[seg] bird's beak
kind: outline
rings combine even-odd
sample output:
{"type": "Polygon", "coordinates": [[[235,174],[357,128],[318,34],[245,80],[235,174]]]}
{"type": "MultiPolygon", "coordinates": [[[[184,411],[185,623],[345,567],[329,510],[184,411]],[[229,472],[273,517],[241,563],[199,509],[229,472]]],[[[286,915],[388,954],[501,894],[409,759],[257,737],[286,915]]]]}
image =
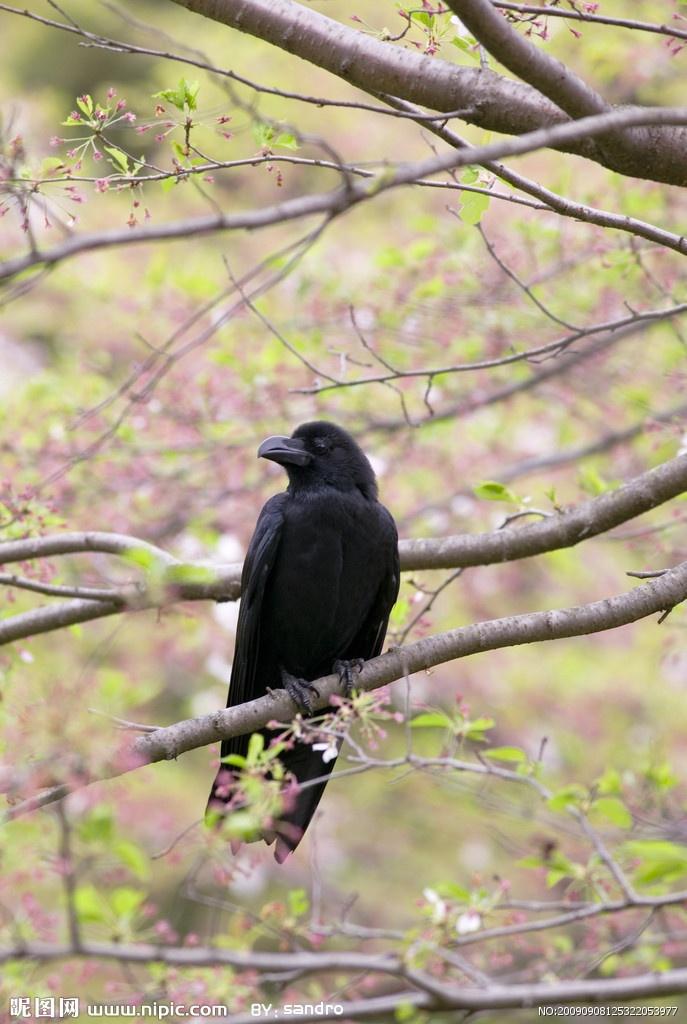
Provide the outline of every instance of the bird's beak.
{"type": "Polygon", "coordinates": [[[258,450],[258,456],[275,462],[281,465],[293,464],[301,467],[306,465],[312,460],[312,456],[305,450],[304,442],[300,439],[283,436],[271,436],[262,442],[258,450]]]}

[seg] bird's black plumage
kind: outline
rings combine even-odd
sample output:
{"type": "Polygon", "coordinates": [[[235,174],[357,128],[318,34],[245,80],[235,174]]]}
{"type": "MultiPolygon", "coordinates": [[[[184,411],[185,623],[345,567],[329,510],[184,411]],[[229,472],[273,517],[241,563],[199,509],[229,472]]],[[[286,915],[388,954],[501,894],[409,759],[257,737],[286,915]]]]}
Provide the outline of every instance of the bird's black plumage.
{"type": "MultiPolygon", "coordinates": [[[[370,659],[381,652],[390,612],[398,594],[399,566],[396,528],[391,514],[377,499],[377,485],[371,465],[352,437],[338,426],[323,421],[301,424],[290,437],[267,438],[257,454],[285,466],[289,479],[288,490],[269,499],[261,511],[244,563],[234,659],[227,706],[235,706],[285,685],[291,676],[306,683],[335,671],[335,663],[370,659]]],[[[293,805],[276,825],[276,856],[279,861],[296,848],[326,788],[324,782],[299,792],[293,805]]],[[[325,762],[308,744],[298,743],[279,757],[283,765],[300,783],[329,774],[335,762],[325,762]]],[[[227,768],[221,767],[207,806],[218,810],[228,800],[227,768]]],[[[239,736],[222,742],[221,755],[246,754],[249,737],[239,736]]]]}

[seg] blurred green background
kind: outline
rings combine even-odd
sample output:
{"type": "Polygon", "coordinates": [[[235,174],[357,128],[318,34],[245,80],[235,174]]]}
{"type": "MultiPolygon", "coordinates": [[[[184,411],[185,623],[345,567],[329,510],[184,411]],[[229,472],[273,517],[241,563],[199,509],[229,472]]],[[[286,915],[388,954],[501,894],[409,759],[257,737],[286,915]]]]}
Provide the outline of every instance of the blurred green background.
{"type": "MultiPolygon", "coordinates": [[[[3,307],[0,325],[0,515],[4,537],[57,530],[113,530],[151,540],[182,557],[240,561],[262,501],[284,485],[279,472],[254,458],[260,440],[312,418],[331,418],[355,432],[378,470],[381,494],[406,538],[492,530],[518,509],[553,511],[603,492],[679,452],[684,414],[663,415],[686,399],[682,320],[646,328],[568,366],[564,358],[467,373],[421,378],[302,394],[325,375],[348,379],[384,372],[380,359],[407,371],[496,357],[567,335],[559,321],[585,327],[686,301],[681,256],[644,241],[494,197],[475,206],[474,193],[415,188],[389,193],[333,222],[291,271],[257,301],[263,320],[246,307],[212,330],[236,300],[222,293],[264,259],[263,279],[285,266],[279,252],[317,227],[315,221],[91,252],[61,264],[3,307]],[[474,488],[487,479],[508,484],[513,500],[495,503],[477,497],[474,488]],[[484,238],[553,316],[544,315],[487,251],[484,238]],[[144,361],[164,345],[173,356],[157,380],[144,361]],[[563,368],[531,388],[525,382],[554,365],[563,368]],[[609,435],[638,427],[623,443],[609,435]],[[598,441],[603,451],[576,456],[598,441]]],[[[450,883],[468,890],[482,911],[495,894],[544,899],[546,872],[517,864],[551,847],[584,864],[590,852],[568,820],[514,785],[459,775],[377,771],[331,783],[312,833],[282,869],[261,845],[232,858],[226,844],[194,824],[202,814],[218,751],[203,749],[76,793],[68,800],[86,922],[92,936],[278,946],[310,928],[310,910],[287,892],[304,889],[323,924],[340,921],[344,908],[360,926],[423,930],[430,918],[424,890],[450,883]]],[[[687,715],[683,613],[679,608],[659,627],[651,620],[593,637],[487,653],[412,679],[413,702],[495,719],[488,743],[520,747],[552,788],[605,783],[631,809],[636,834],[682,841],[687,715]]],[[[331,159],[331,150],[359,166],[424,158],[440,143],[409,122],[363,112],[287,101],[161,58],[107,51],[19,16],[0,12],[4,57],[0,70],[4,166],[40,178],[51,158],[64,159],[79,130],[61,125],[83,93],[103,103],[110,88],[138,118],[114,129],[111,144],[169,171],[182,129],[160,132],[154,95],[185,79],[199,83],[195,145],[215,161],[232,161],[264,152],[267,126],[284,134],[274,154],[331,159]]],[[[8,771],[45,758],[56,778],[103,762],[113,745],[113,716],[162,725],[224,706],[237,608],[190,605],[119,617],[18,643],[1,654],[3,762],[8,771]]],[[[407,639],[483,619],[598,600],[630,589],[625,573],[679,562],[685,504],[680,501],[573,549],[517,563],[468,570],[444,590],[407,639]]],[[[41,246],[76,233],[150,223],[257,208],[339,184],[332,170],[277,163],[216,170],[204,180],[99,191],[93,181],[113,168],[86,155],[71,194],[62,182],[45,184],[30,219],[41,246]]],[[[145,47],[197,56],[263,84],[328,98],[367,99],[337,80],[281,51],[159,1],[119,4],[78,1],[63,8],[85,30],[145,47]]],[[[617,103],[680,103],[685,57],[660,37],[595,26],[574,31],[551,18],[549,47],[617,103]]],[[[0,900],[28,936],[62,935],[54,810],[19,819],[3,831],[0,900]]],[[[686,213],[681,190],[618,177],[580,159],[544,151],[513,163],[517,170],[576,200],[680,230],[686,213]]],[[[2,984],[7,993],[71,988],[94,999],[121,1000],[136,991],[227,996],[227,972],[159,970],[156,976],[75,962],[64,968],[12,964],[2,984]]],[[[513,980],[576,976],[625,932],[598,918],[560,934],[481,949],[474,961],[513,980]]],[[[610,973],[682,965],[681,914],[610,961],[610,973]]],[[[99,556],[27,568],[57,582],[122,580],[131,569],[99,556]]],[[[311,7],[349,24],[353,13],[372,31],[402,25],[393,3],[320,1],[311,7]]],[[[390,640],[397,640],[444,576],[423,572],[405,578],[390,640]]],[[[28,245],[13,195],[0,222],[0,256],[10,259],[28,245]]],[[[456,28],[447,23],[438,56],[473,66],[477,56],[451,44],[456,28]]],[[[665,22],[676,5],[657,1],[632,4],[632,17],[665,22]]],[[[396,756],[405,744],[403,727],[390,725],[376,756],[396,756]]],[[[0,615],[8,616],[43,602],[6,591],[0,615]]],[[[418,751],[449,749],[437,730],[416,731],[418,751]]],[[[511,190],[482,172],[462,179],[510,196],[511,190]]],[[[614,848],[629,831],[601,822],[614,848]]],[[[48,4],[32,3],[32,12],[64,21],[48,4]]],[[[485,141],[486,133],[456,124],[471,142],[485,141]]],[[[505,911],[487,911],[484,923],[508,923],[505,911]]],[[[427,40],[416,27],[406,44],[422,49],[427,40]]],[[[602,13],[627,15],[627,5],[608,2],[602,13]]],[[[406,696],[400,683],[390,698],[402,710],[406,696]]]]}

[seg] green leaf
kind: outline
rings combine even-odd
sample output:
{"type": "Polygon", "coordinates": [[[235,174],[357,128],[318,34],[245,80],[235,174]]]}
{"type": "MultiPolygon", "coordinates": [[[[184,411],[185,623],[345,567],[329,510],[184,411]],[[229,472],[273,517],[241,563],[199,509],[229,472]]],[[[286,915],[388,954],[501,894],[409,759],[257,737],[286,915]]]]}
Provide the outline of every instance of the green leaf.
{"type": "Polygon", "coordinates": [[[246,810],[233,811],[230,816],[223,819],[223,824],[222,828],[223,832],[227,837],[249,842],[259,837],[261,833],[261,823],[258,817],[246,810]]]}
{"type": "Polygon", "coordinates": [[[473,720],[467,722],[464,731],[464,735],[470,739],[484,739],[483,733],[495,727],[495,720],[487,717],[484,717],[473,720]]]}
{"type": "Polygon", "coordinates": [[[642,884],[649,884],[657,882],[673,882],[687,874],[687,848],[678,845],[669,841],[657,840],[637,840],[624,843],[624,850],[630,857],[637,858],[642,861],[635,873],[635,882],[642,884]]]}
{"type": "Polygon", "coordinates": [[[650,765],[644,773],[646,780],[660,790],[666,790],[674,787],[678,781],[677,777],[669,763],[665,762],[650,765]]]}
{"type": "Polygon", "coordinates": [[[114,821],[111,808],[104,805],[98,805],[79,823],[77,831],[80,838],[85,842],[98,841],[110,841],[114,834],[114,821]]]}
{"type": "Polygon", "coordinates": [[[42,160],[40,172],[41,176],[47,176],[54,171],[64,168],[64,161],[58,157],[46,157],[42,160]]]}
{"type": "Polygon", "coordinates": [[[598,969],[600,974],[605,977],[610,977],[620,968],[623,962],[622,957],[616,954],[611,954],[599,964],[598,969]]]}
{"type": "Polygon", "coordinates": [[[475,225],[480,222],[490,203],[490,197],[484,193],[468,192],[462,192],[460,203],[460,218],[465,224],[475,225]]]}
{"type": "Polygon", "coordinates": [[[243,755],[233,754],[229,754],[221,758],[221,763],[230,765],[241,768],[245,767],[247,763],[247,759],[243,755]]]}
{"type": "Polygon", "coordinates": [[[420,713],[410,723],[410,728],[448,728],[452,726],[452,720],[444,712],[438,711],[420,713]]]}
{"type": "Polygon", "coordinates": [[[112,907],[117,917],[130,919],[138,909],[145,898],[145,893],[130,887],[119,887],[111,892],[109,899],[112,907]]]}
{"type": "Polygon", "coordinates": [[[194,81],[190,82],[184,79],[180,80],[180,87],[183,87],[185,103],[189,110],[193,110],[197,109],[197,101],[200,85],[199,81],[194,81]]]}
{"type": "Polygon", "coordinates": [[[550,809],[556,811],[564,811],[573,806],[578,806],[580,803],[588,798],[588,792],[586,788],[579,784],[574,783],[560,789],[549,798],[547,802],[550,809]]]}
{"type": "Polygon", "coordinates": [[[595,785],[596,792],[601,796],[614,795],[620,794],[622,788],[620,775],[616,769],[609,768],[596,780],[595,785]]]}
{"type": "Polygon", "coordinates": [[[255,764],[258,760],[264,748],[265,742],[264,736],[260,733],[256,732],[251,735],[249,741],[247,753],[247,762],[250,764],[255,764]]]}
{"type": "Polygon", "coordinates": [[[471,37],[463,37],[456,35],[450,40],[451,44],[460,50],[473,61],[477,62],[479,59],[479,54],[476,50],[476,41],[471,37]]]}
{"type": "Polygon", "coordinates": [[[463,903],[469,901],[470,897],[470,891],[461,886],[452,882],[446,882],[434,886],[435,891],[442,897],[463,903]]]}
{"type": "Polygon", "coordinates": [[[93,102],[90,95],[87,94],[82,97],[76,97],[76,103],[80,110],[89,118],[93,116],[93,102]]]}
{"type": "Polygon", "coordinates": [[[187,154],[185,148],[178,140],[172,139],[171,142],[171,146],[177,158],[180,162],[184,162],[187,158],[187,154]]]}
{"type": "MultiPolygon", "coordinates": [[[[390,625],[392,628],[402,626],[404,623],[410,609],[410,603],[406,597],[401,597],[395,604],[390,616],[390,625]]],[[[235,362],[235,357],[232,352],[231,360],[235,362]]]]}
{"type": "Polygon", "coordinates": [[[286,747],[286,743],[282,742],[272,743],[268,748],[263,751],[262,756],[262,761],[270,761],[279,757],[286,747]]]}
{"type": "Polygon", "coordinates": [[[406,1002],[401,1002],[396,1005],[394,1009],[394,1018],[397,1024],[411,1024],[418,1019],[417,1008],[412,1003],[406,1002]]]}
{"type": "Polygon", "coordinates": [[[508,762],[519,763],[527,762],[527,755],[519,748],[511,746],[504,746],[491,748],[483,752],[483,756],[508,762]]]}
{"type": "Polygon", "coordinates": [[[77,887],[74,896],[74,904],[76,912],[80,921],[85,922],[101,922],[107,919],[107,914],[105,905],[99,893],[91,883],[77,887]]]}
{"type": "Polygon", "coordinates": [[[299,144],[295,136],[290,133],[281,133],[274,142],[274,145],[284,148],[295,150],[299,150],[299,144]]]}
{"type": "Polygon", "coordinates": [[[597,814],[606,819],[619,828],[628,829],[632,827],[633,823],[633,818],[623,801],[616,797],[610,796],[604,796],[596,800],[593,805],[592,810],[597,814]]]}
{"type": "Polygon", "coordinates": [[[299,888],[288,892],[287,897],[287,903],[291,915],[296,917],[301,916],[307,912],[310,906],[309,898],[305,889],[299,888]]]}
{"type": "Polygon", "coordinates": [[[378,267],[382,269],[394,269],[405,265],[405,255],[401,249],[391,246],[387,246],[379,251],[376,257],[375,261],[378,267]]]}
{"type": "Polygon", "coordinates": [[[506,501],[518,504],[519,500],[515,494],[507,486],[495,481],[483,481],[473,487],[473,491],[478,498],[494,501],[506,501]]]}
{"type": "Polygon", "coordinates": [[[270,125],[265,123],[258,123],[253,126],[253,131],[256,141],[261,148],[269,148],[272,144],[275,134],[274,128],[270,125]]]}
{"type": "Polygon", "coordinates": [[[584,466],[579,469],[578,476],[580,487],[586,492],[593,496],[597,496],[607,491],[611,488],[611,484],[603,478],[599,472],[591,466],[584,466]]]}
{"type": "Polygon", "coordinates": [[[409,258],[414,261],[421,261],[426,259],[434,253],[436,249],[436,241],[432,238],[421,238],[409,244],[406,248],[406,253],[409,258]]]}
{"type": "Polygon", "coordinates": [[[140,879],[145,880],[149,874],[149,864],[148,859],[139,847],[133,842],[127,839],[119,839],[113,844],[112,849],[113,853],[140,879]]]}
{"type": "Polygon", "coordinates": [[[133,548],[121,554],[123,560],[133,565],[149,570],[153,568],[157,561],[156,557],[154,553],[144,548],[133,548]]]}
{"type": "Polygon", "coordinates": [[[565,878],[581,878],[584,874],[584,868],[579,864],[570,861],[564,854],[555,849],[547,860],[546,865],[549,869],[547,873],[546,880],[547,887],[552,887],[565,878]]]}
{"type": "Polygon", "coordinates": [[[412,296],[415,299],[425,299],[436,298],[442,295],[446,292],[446,284],[444,278],[440,275],[436,275],[420,283],[413,289],[412,296]]]}
{"type": "Polygon", "coordinates": [[[551,888],[570,875],[567,871],[560,869],[554,869],[547,872],[546,877],[546,884],[548,888],[551,888]]]}
{"type": "Polygon", "coordinates": [[[103,146],[104,150],[110,155],[113,166],[122,173],[128,175],[129,173],[129,160],[126,154],[121,150],[115,147],[107,146],[103,146]]]}
{"type": "Polygon", "coordinates": [[[176,89],[171,88],[163,90],[157,93],[153,94],[153,98],[162,99],[173,104],[178,110],[195,110],[197,107],[197,98],[200,86],[198,81],[190,82],[183,78],[180,80],[176,89]]]}
{"type": "Polygon", "coordinates": [[[517,867],[530,868],[538,869],[544,866],[545,863],[542,857],[538,855],[530,855],[515,862],[517,867]]]}

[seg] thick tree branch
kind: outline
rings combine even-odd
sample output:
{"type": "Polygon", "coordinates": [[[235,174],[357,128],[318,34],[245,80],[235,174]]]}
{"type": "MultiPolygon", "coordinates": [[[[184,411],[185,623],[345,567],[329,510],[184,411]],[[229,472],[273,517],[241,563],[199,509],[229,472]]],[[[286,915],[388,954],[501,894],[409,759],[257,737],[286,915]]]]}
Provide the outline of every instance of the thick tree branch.
{"type": "MultiPolygon", "coordinates": [[[[129,584],[111,590],[112,601],[108,602],[102,589],[98,600],[70,600],[57,605],[35,608],[0,621],[0,645],[121,612],[125,606],[132,610],[160,607],[182,600],[236,600],[240,595],[240,565],[213,565],[207,562],[183,563],[156,546],[124,535],[95,532],[84,532],[0,542],[0,565],[66,554],[97,552],[124,555],[139,552],[148,568],[154,569],[150,586],[129,584]]],[[[662,504],[687,490],[687,455],[681,455],[643,474],[614,491],[603,494],[570,510],[524,527],[503,529],[488,533],[452,536],[435,539],[410,539],[399,542],[402,571],[469,567],[516,560],[571,546],[612,529],[662,504]]]]}
{"type": "MultiPolygon", "coordinates": [[[[501,648],[591,634],[620,627],[674,607],[687,599],[687,566],[687,561],[625,594],[572,608],[535,612],[477,623],[420,640],[402,648],[395,648],[365,664],[356,681],[357,689],[370,691],[410,675],[450,661],[501,648]]],[[[272,721],[291,721],[295,708],[286,691],[280,690],[249,702],[148,732],[132,741],[129,748],[100,778],[118,776],[147,763],[176,759],[180,754],[231,737],[259,730],[272,721]]],[[[315,682],[320,697],[312,699],[314,710],[326,709],[332,696],[339,693],[340,681],[334,673],[315,682]]],[[[10,809],[5,816],[9,820],[37,807],[35,797],[10,809]]],[[[52,790],[54,801],[65,797],[65,785],[52,790]]],[[[39,804],[52,802],[49,793],[39,804]]],[[[84,784],[98,780],[84,778],[84,784]]]]}
{"type": "Polygon", "coordinates": [[[519,34],[516,30],[494,7],[489,0],[447,0],[448,5],[473,35],[497,61],[521,79],[532,86],[572,117],[577,118],[603,113],[609,109],[609,105],[589,86],[572,71],[545,51],[534,46],[530,40],[519,34]]]}
{"type": "MultiPolygon", "coordinates": [[[[353,100],[333,99],[264,86],[243,77],[231,70],[217,67],[206,61],[190,56],[133,44],[96,35],[79,26],[56,21],[0,3],[0,10],[34,20],[46,26],[83,37],[89,45],[101,47],[119,53],[148,56],[183,63],[240,83],[257,92],[322,107],[335,106],[411,119],[458,148],[468,145],[444,124],[435,123],[440,119],[451,115],[430,114],[406,101],[387,95],[384,100],[392,109],[353,100]]],[[[594,208],[559,195],[501,165],[492,162],[483,165],[512,186],[536,198],[563,216],[630,233],[681,252],[685,252],[684,239],[679,235],[633,217],[594,208]]],[[[687,32],[671,27],[607,18],[554,8],[538,8],[525,5],[494,2],[495,7],[517,10],[527,13],[542,13],[607,24],[615,24],[687,38],[687,32]]],[[[307,164],[338,169],[340,165],[324,161],[272,155],[268,158],[250,158],[244,161],[231,161],[216,167],[255,163],[261,160],[307,164]]],[[[417,184],[475,191],[481,190],[461,183],[449,182],[418,181],[417,184]]],[[[139,176],[138,181],[171,176],[167,174],[139,176]]],[[[492,191],[491,197],[524,202],[492,191]]],[[[373,172],[355,168],[353,173],[373,177],[373,172]]],[[[190,174],[204,173],[197,166],[190,174]]],[[[72,181],[92,179],[70,176],[72,181]]],[[[50,178],[45,183],[53,183],[58,179],[50,178]]]]}
{"type": "MultiPolygon", "coordinates": [[[[481,163],[483,167],[511,186],[537,199],[562,216],[582,221],[606,228],[611,228],[630,233],[683,253],[686,251],[684,237],[639,219],[582,204],[552,191],[536,182],[495,161],[481,163]]],[[[464,139],[446,125],[422,120],[422,110],[405,101],[388,96],[385,101],[396,110],[411,116],[414,110],[418,116],[417,124],[456,148],[472,148],[464,139]]]]}
{"type": "MultiPolygon", "coordinates": [[[[473,988],[436,980],[421,972],[406,968],[397,958],[386,955],[296,951],[280,953],[246,952],[215,948],[185,949],[139,944],[85,942],[77,948],[58,944],[31,942],[24,945],[0,949],[0,963],[30,958],[38,963],[81,957],[95,958],[124,963],[160,963],[191,967],[230,965],[238,969],[259,971],[272,970],[298,971],[306,974],[356,971],[405,977],[425,990],[409,989],[386,995],[342,1004],[343,1010],[329,1016],[298,1014],[298,1020],[358,1019],[392,1012],[402,1003],[439,1011],[456,1010],[480,1011],[589,1002],[603,1003],[680,994],[687,991],[687,969],[682,968],[632,977],[504,985],[495,983],[486,988],[473,988]]],[[[252,1015],[238,1014],[224,1019],[224,1024],[243,1024],[254,1019],[252,1015]]]]}
{"type": "MultiPolygon", "coordinates": [[[[475,125],[506,134],[519,135],[566,121],[566,113],[531,86],[510,80],[487,70],[466,68],[408,50],[355,30],[291,0],[172,0],[187,9],[260,38],[330,72],[373,95],[387,94],[441,111],[467,110],[465,119],[475,125]]],[[[546,144],[585,156],[622,173],[682,185],[687,177],[687,164],[684,129],[659,128],[650,132],[634,133],[626,152],[610,146],[606,152],[598,142],[588,139],[556,139],[546,144]]],[[[571,73],[567,71],[569,91],[571,73]]],[[[458,2],[453,8],[460,14],[458,2]]]]}
{"type": "Polygon", "coordinates": [[[616,490],[607,492],[564,513],[527,526],[471,535],[460,535],[441,539],[402,541],[400,546],[403,569],[455,568],[497,563],[528,557],[575,545],[581,541],[608,531],[682,493],[687,490],[687,455],[682,455],[642,474],[616,490]]]}
{"type": "MultiPolygon", "coordinates": [[[[478,623],[414,642],[406,647],[392,650],[368,662],[363,668],[356,682],[358,688],[365,691],[373,690],[405,676],[449,661],[500,648],[589,634],[619,627],[676,606],[687,598],[687,562],[640,586],[629,593],[573,608],[529,613],[478,623]]],[[[138,737],[133,745],[136,754],[147,761],[170,759],[185,751],[232,736],[254,731],[273,719],[289,721],[293,713],[293,704],[285,691],[278,691],[274,697],[268,695],[243,705],[187,721],[138,737]]],[[[323,709],[341,687],[335,673],[316,682],[321,697],[313,702],[315,709],[323,709]]]]}

